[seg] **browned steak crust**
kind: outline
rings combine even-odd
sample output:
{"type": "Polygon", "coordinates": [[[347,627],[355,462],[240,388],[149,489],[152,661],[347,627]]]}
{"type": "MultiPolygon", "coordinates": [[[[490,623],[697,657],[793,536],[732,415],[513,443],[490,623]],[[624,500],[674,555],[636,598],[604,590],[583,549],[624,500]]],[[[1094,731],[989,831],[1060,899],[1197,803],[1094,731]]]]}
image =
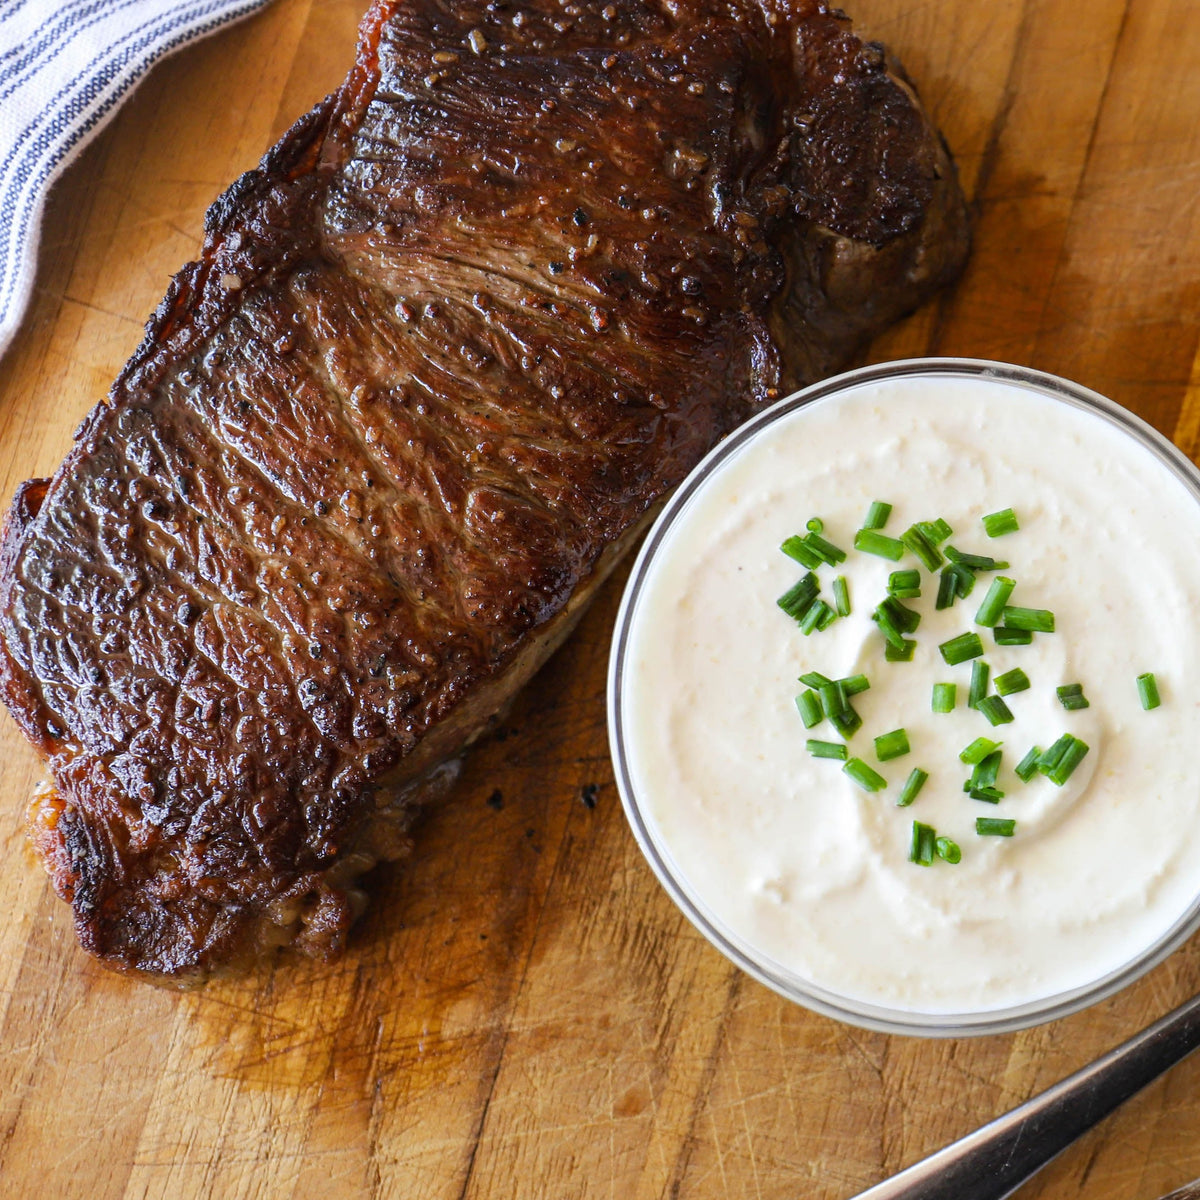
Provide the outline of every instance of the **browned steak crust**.
{"type": "Polygon", "coordinates": [[[836,369],[866,337],[956,274],[967,248],[963,206],[947,155],[909,88],[877,47],[856,40],[843,16],[811,0],[616,0],[606,6],[379,0],[365,19],[357,63],[343,88],[316,108],[211,208],[202,258],[178,274],[136,353],[52,480],[27,483],[13,504],[0,563],[2,696],[51,771],[30,809],[30,831],[87,950],[116,968],[193,979],[279,941],[319,955],[337,951],[361,902],[352,878],[377,858],[398,856],[414,799],[552,647],[638,522],[718,438],[780,390],[836,369]]]}

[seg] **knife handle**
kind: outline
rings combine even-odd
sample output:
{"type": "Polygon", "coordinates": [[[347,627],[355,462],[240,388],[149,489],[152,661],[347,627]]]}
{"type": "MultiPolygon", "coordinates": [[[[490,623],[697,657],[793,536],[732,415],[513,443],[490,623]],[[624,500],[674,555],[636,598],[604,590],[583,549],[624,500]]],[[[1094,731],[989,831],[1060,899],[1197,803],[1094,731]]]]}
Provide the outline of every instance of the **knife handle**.
{"type": "Polygon", "coordinates": [[[1200,999],[1198,995],[1105,1055],[1024,1104],[885,1181],[859,1194],[854,1200],[1002,1200],[1116,1107],[1200,1046],[1200,999]]]}

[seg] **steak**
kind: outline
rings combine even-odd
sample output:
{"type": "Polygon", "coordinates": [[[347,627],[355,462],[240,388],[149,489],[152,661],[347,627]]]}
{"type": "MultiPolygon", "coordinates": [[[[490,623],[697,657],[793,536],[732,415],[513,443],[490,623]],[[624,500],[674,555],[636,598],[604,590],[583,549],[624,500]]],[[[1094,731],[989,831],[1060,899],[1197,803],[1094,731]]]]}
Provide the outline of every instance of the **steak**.
{"type": "Polygon", "coordinates": [[[957,275],[967,250],[966,214],[951,161],[906,78],[880,45],[859,41],[843,14],[815,0],[614,0],[610,4],[379,0],[364,19],[356,62],[344,85],[307,115],[209,210],[201,258],[176,275],[136,351],[53,478],[23,484],[12,506],[0,556],[0,680],[6,705],[49,767],[27,813],[30,836],[88,951],[114,968],[188,984],[284,944],[319,958],[339,952],[366,899],[354,882],[372,864],[406,854],[413,814],[451,778],[457,757],[560,641],[661,500],[717,440],[765,402],[843,366],[868,338],[957,275]]]}

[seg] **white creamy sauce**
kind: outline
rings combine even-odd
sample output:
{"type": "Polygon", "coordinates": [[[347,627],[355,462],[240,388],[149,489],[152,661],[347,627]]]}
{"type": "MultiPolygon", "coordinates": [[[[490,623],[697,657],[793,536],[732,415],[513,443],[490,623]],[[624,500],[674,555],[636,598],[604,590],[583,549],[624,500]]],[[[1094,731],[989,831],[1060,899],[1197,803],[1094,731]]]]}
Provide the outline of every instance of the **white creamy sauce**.
{"type": "Polygon", "coordinates": [[[1007,1008],[1087,985],[1125,964],[1166,933],[1200,894],[1200,700],[1200,505],[1154,455],[1100,417],[1000,380],[936,377],[869,383],[817,402],[771,424],[721,466],[678,518],[650,570],[630,627],[623,710],[631,783],[656,842],[694,901],[757,957],[842,997],[912,1012],[950,1014],[1007,1008]],[[1008,560],[1015,605],[1053,610],[1058,628],[1027,645],[1001,648],[973,620],[993,575],[982,571],[970,598],[936,612],[937,581],[909,554],[898,564],[851,549],[855,532],[873,499],[895,505],[884,532],[896,537],[917,520],[946,519],[956,548],[1008,560]],[[809,756],[806,738],[840,740],[827,721],[806,731],[793,703],[807,670],[836,678],[864,672],[872,686],[851,701],[864,720],[848,747],[889,781],[886,791],[868,795],[842,772],[842,763],[809,756]],[[818,571],[826,601],[837,573],[848,578],[853,614],[808,638],[775,602],[806,570],[778,550],[813,515],[824,519],[824,536],[850,553],[846,563],[818,571]],[[980,632],[992,678],[1019,665],[1033,686],[1006,699],[1016,720],[994,728],[966,703],[972,663],[946,666],[937,644],[969,630],[980,632]],[[904,602],[922,614],[913,662],[889,663],[871,612],[884,596],[891,570],[921,568],[923,597],[904,602]],[[1080,767],[1061,789],[1040,775],[1022,784],[1013,769],[1031,745],[1047,746],[1069,731],[1091,746],[1080,767]],[[979,735],[1004,742],[998,806],[968,798],[958,752],[979,735]],[[959,842],[963,860],[923,867],[907,860],[914,818],[959,842]],[[907,729],[912,753],[881,764],[872,738],[899,727],[907,729]],[[990,540],[979,518],[1011,505],[1021,531],[990,540]],[[930,778],[911,808],[894,805],[899,788],[918,765],[930,778]],[[1092,707],[1069,713],[1055,698],[1057,685],[1081,682],[1092,707]],[[930,711],[933,683],[956,682],[958,707],[946,716],[930,711]],[[1154,671],[1164,703],[1143,712],[1134,679],[1154,671]],[[1013,838],[977,836],[978,816],[1016,818],[1013,838]]]}

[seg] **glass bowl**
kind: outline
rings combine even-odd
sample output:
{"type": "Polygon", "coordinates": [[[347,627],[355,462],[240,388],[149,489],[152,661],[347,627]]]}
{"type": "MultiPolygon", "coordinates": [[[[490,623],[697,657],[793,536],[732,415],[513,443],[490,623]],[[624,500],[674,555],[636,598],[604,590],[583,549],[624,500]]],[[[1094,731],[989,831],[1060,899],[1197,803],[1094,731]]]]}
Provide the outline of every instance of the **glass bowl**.
{"type": "Polygon", "coordinates": [[[630,765],[629,660],[632,628],[651,567],[675,523],[718,470],[767,429],[803,406],[873,382],[926,377],[994,380],[1034,392],[1099,417],[1142,446],[1200,502],[1200,472],[1187,457],[1148,424],[1110,400],[1073,382],[1019,366],[981,360],[932,358],[901,361],[848,372],[786,397],[738,428],[704,458],[672,496],[646,537],[629,579],[617,619],[608,676],[609,737],[616,780],[626,815],[640,848],[664,888],[691,923],[729,960],[774,991],[816,1012],[872,1030],[929,1037],[949,1037],[1005,1033],[1063,1017],[1113,994],[1157,965],[1200,926],[1200,895],[1162,935],[1133,957],[1082,986],[1006,1007],[962,1012],[926,1012],[865,1001],[829,990],[785,967],[726,926],[700,899],[677,863],[635,787],[630,765]]]}

